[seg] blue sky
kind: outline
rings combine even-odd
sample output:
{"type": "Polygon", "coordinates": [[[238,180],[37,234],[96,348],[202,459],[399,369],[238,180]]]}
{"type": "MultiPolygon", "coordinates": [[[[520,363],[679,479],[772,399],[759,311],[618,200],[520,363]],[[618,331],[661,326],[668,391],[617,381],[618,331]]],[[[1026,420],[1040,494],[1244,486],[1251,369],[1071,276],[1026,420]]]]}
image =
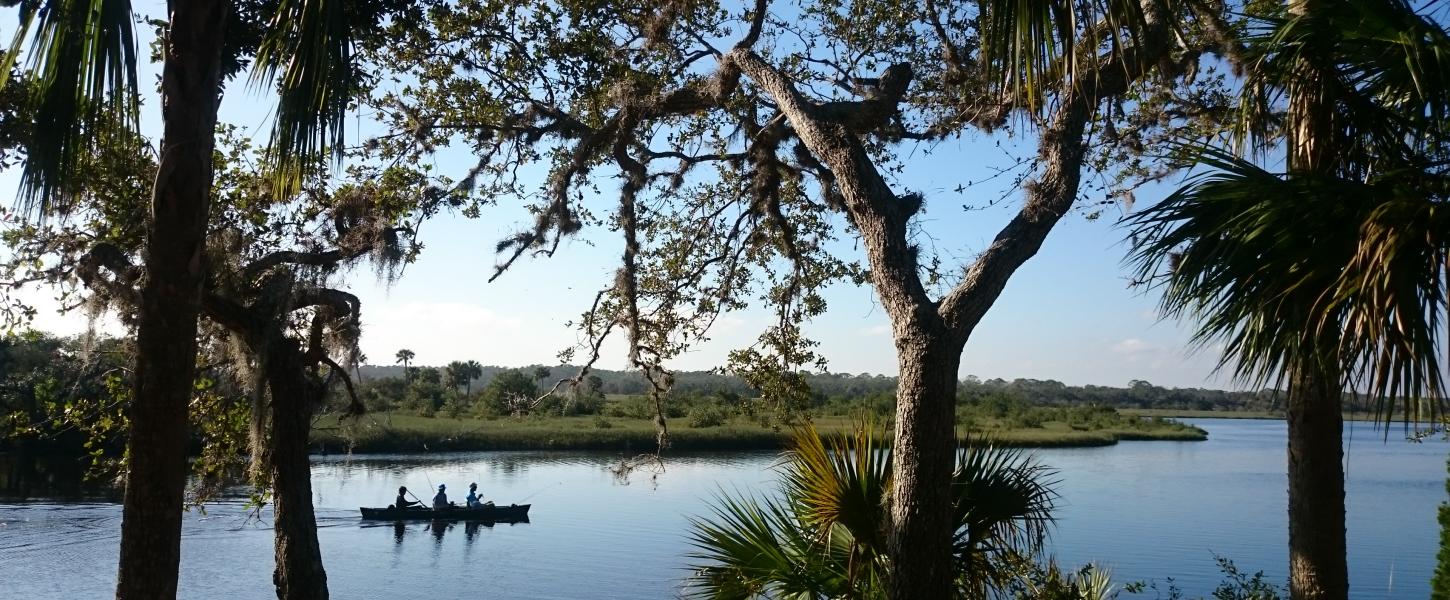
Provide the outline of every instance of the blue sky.
{"type": "MultiPolygon", "coordinates": [[[[496,282],[486,283],[494,262],[493,243],[530,221],[520,202],[504,199],[476,220],[444,215],[422,227],[423,256],[389,287],[364,267],[346,276],[345,287],[363,299],[363,351],[373,364],[391,364],[398,348],[414,350],[419,364],[439,364],[458,359],[509,366],[556,362],[557,352],[578,342],[577,334],[564,324],[587,309],[593,293],[612,278],[622,245],[608,230],[588,230],[565,244],[553,258],[522,261],[496,282]]],[[[1216,358],[1212,351],[1190,353],[1184,326],[1159,320],[1155,310],[1156,296],[1127,288],[1127,271],[1122,267],[1124,231],[1113,224],[1121,213],[1111,208],[1095,222],[1078,212],[1068,215],[1049,236],[1041,252],[1018,271],[968,343],[962,359],[962,376],[1053,379],[1073,384],[1125,385],[1136,378],[1167,386],[1229,387],[1228,379],[1211,375],[1216,358]]],[[[966,212],[962,204],[983,205],[1001,195],[1010,177],[974,187],[963,196],[952,190],[962,183],[978,180],[1009,161],[997,147],[998,138],[967,136],[926,147],[903,146],[899,152],[909,160],[898,187],[924,192],[927,201],[922,226],[948,261],[957,265],[985,247],[1021,204],[1019,193],[994,207],[966,212]]],[[[828,313],[807,327],[835,372],[895,374],[896,364],[888,323],[870,288],[841,285],[827,291],[828,313]]],[[[728,351],[751,343],[772,317],[762,310],[730,314],[718,321],[711,340],[671,364],[675,369],[696,370],[721,366],[728,351]]],[[[265,138],[271,95],[234,80],[224,100],[221,118],[265,138]]],[[[87,318],[43,310],[36,327],[67,334],[85,330],[87,318]]],[[[159,136],[159,101],[151,96],[143,107],[143,131],[159,136]]],[[[444,154],[438,158],[440,171],[460,175],[471,161],[462,154],[444,154]]],[[[624,368],[622,342],[606,347],[600,368],[624,368]]],[[[616,185],[603,181],[605,196],[591,199],[595,208],[611,206],[616,185]]],[[[0,172],[0,190],[14,190],[17,173],[0,172]]],[[[1029,153],[1033,139],[1005,140],[1029,153]]],[[[148,66],[142,81],[154,81],[155,68],[148,66]]],[[[1140,193],[1140,204],[1158,199],[1140,193]]],[[[9,19],[0,35],[9,37],[9,19]]],[[[842,252],[854,251],[847,240],[842,252]]]]}

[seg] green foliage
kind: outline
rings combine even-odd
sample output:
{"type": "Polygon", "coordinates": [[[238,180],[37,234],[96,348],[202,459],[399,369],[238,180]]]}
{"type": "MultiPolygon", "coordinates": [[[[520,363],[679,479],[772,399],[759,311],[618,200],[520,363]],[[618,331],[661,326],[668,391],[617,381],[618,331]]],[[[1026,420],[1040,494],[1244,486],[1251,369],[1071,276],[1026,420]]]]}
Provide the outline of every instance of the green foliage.
{"type": "MultiPolygon", "coordinates": [[[[1013,380],[993,379],[983,380],[969,376],[958,384],[958,403],[976,402],[981,397],[1000,395],[1002,402],[1019,402],[1032,406],[1073,406],[1205,411],[1234,411],[1273,412],[1280,409],[1283,393],[1270,389],[1243,392],[1193,388],[1168,388],[1137,380],[1124,387],[1067,385],[1053,380],[1019,379],[1013,380]]],[[[848,415],[861,410],[880,416],[891,415],[895,409],[896,377],[880,375],[820,372],[801,372],[800,376],[808,387],[804,408],[814,415],[848,415]]],[[[690,404],[709,397],[744,414],[763,414],[772,422],[780,423],[776,404],[763,401],[761,393],[739,376],[713,371],[679,371],[674,373],[669,402],[690,404]]],[[[575,392],[577,398],[595,394],[612,397],[646,395],[650,385],[639,372],[591,369],[590,374],[575,392]]],[[[393,366],[363,366],[361,370],[365,382],[403,379],[404,369],[393,366]]],[[[507,367],[483,366],[478,381],[484,386],[507,367]]],[[[558,365],[551,368],[553,372],[572,373],[579,371],[577,366],[558,365]]]]}
{"type": "Polygon", "coordinates": [[[191,463],[194,479],[190,495],[193,503],[199,505],[220,494],[226,486],[234,482],[246,463],[250,447],[251,406],[248,398],[238,395],[234,390],[229,394],[218,388],[215,381],[203,378],[197,382],[196,391],[188,408],[188,418],[196,434],[199,456],[191,463]]]}
{"type": "Polygon", "coordinates": [[[1401,1],[1345,0],[1293,15],[1250,15],[1244,47],[1249,68],[1237,102],[1236,144],[1225,147],[1188,141],[1179,152],[1207,169],[1159,204],[1129,219],[1137,279],[1163,286],[1163,313],[1199,322],[1194,340],[1201,344],[1224,342],[1223,361],[1241,378],[1256,382],[1281,378],[1286,368],[1324,363],[1343,373],[1343,387],[1367,391],[1388,422],[1400,403],[1407,419],[1436,421],[1445,393],[1442,362],[1450,265],[1450,212],[1446,211],[1450,177],[1450,119],[1450,36],[1442,22],[1417,11],[1430,9],[1401,1]],[[1264,157],[1281,142],[1289,145],[1287,172],[1269,172],[1239,153],[1264,157]]]}
{"type": "MultiPolygon", "coordinates": [[[[1012,596],[1020,600],[1110,600],[1118,597],[1118,590],[1114,590],[1109,570],[1091,564],[1083,566],[1075,572],[1064,573],[1054,561],[1050,561],[1045,568],[1030,564],[1023,567],[1028,572],[1012,585],[1012,596]]],[[[1124,591],[1134,592],[1138,586],[1124,586],[1124,591]]]]}
{"type": "Polygon", "coordinates": [[[691,409],[687,416],[689,426],[695,428],[702,428],[717,427],[727,424],[731,416],[729,411],[719,406],[707,405],[701,405],[691,409]]]}
{"type": "Polygon", "coordinates": [[[1212,595],[1215,600],[1280,600],[1280,590],[1272,584],[1265,581],[1263,572],[1259,571],[1249,575],[1241,572],[1231,560],[1221,556],[1214,557],[1226,579],[1215,588],[1212,595]]]}
{"type": "Polygon", "coordinates": [[[139,127],[139,112],[136,43],[130,0],[46,0],[21,3],[19,26],[0,67],[0,73],[10,74],[28,45],[29,53],[26,76],[32,84],[27,102],[34,114],[36,135],[26,137],[26,156],[20,189],[21,206],[38,210],[43,215],[66,211],[65,196],[75,192],[74,181],[82,177],[82,166],[88,157],[120,145],[126,146],[139,127]]]}
{"type": "Polygon", "coordinates": [[[1202,174],[1158,205],[1130,218],[1138,244],[1133,259],[1143,280],[1165,271],[1161,304],[1167,316],[1194,318],[1199,323],[1194,340],[1199,346],[1224,341],[1223,360],[1244,381],[1275,384],[1288,366],[1314,357],[1326,347],[1356,385],[1382,401],[1405,400],[1406,415],[1419,420],[1433,420],[1437,406],[1414,401],[1421,397],[1440,397],[1440,323],[1445,317],[1445,253],[1450,250],[1450,213],[1419,180],[1428,174],[1379,175],[1379,181],[1361,182],[1303,176],[1288,178],[1224,154],[1206,152],[1202,160],[1215,170],[1202,174]]]}
{"type": "Polygon", "coordinates": [[[276,186],[285,196],[300,189],[313,160],[330,151],[340,162],[345,148],[344,125],[348,110],[360,83],[352,55],[357,29],[376,27],[380,15],[374,12],[383,2],[347,2],[343,0],[277,0],[253,60],[252,81],[268,84],[277,81],[279,98],[268,156],[277,173],[276,186]]]}
{"type": "Polygon", "coordinates": [[[530,410],[532,401],[539,396],[539,390],[533,374],[520,369],[505,371],[494,377],[481,393],[481,401],[493,408],[499,414],[513,414],[530,410]]]}
{"type": "MultiPolygon", "coordinates": [[[[56,456],[73,457],[87,464],[86,477],[90,480],[113,483],[121,481],[126,469],[125,441],[130,425],[126,415],[133,393],[123,341],[109,338],[58,338],[34,331],[0,337],[0,414],[7,415],[0,427],[0,449],[29,445],[56,456]]],[[[235,386],[211,378],[216,373],[200,370],[188,409],[190,447],[197,457],[190,463],[194,478],[190,498],[197,505],[210,499],[224,486],[236,482],[248,451],[249,400],[235,386]]]]}
{"type": "MultiPolygon", "coordinates": [[[[853,433],[826,438],[809,425],[796,430],[781,466],[781,499],[718,497],[712,517],[693,520],[691,536],[696,564],[689,596],[701,598],[742,599],[761,597],[881,597],[890,571],[886,558],[885,535],[891,484],[891,452],[882,432],[873,424],[858,422],[853,433]]],[[[958,593],[971,598],[983,598],[991,590],[1005,590],[1019,578],[1022,566],[1040,552],[1056,497],[1048,480],[1052,473],[1022,453],[968,440],[953,474],[955,583],[958,593]]]]}

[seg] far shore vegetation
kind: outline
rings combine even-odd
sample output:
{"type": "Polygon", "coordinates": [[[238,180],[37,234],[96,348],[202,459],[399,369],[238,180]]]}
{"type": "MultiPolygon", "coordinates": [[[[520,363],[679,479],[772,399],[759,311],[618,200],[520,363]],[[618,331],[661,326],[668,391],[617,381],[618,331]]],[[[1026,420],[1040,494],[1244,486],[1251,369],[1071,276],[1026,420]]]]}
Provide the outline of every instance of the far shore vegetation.
{"type": "MultiPolygon", "coordinates": [[[[341,418],[346,401],[338,394],[333,409],[315,420],[312,438],[313,452],[408,452],[555,449],[584,449],[650,452],[656,449],[654,410],[638,373],[595,370],[575,384],[557,382],[577,375],[577,367],[563,365],[509,369],[462,361],[441,367],[357,367],[357,394],[368,410],[358,418],[341,418]]],[[[1130,387],[1068,386],[1056,381],[980,379],[962,379],[957,394],[956,428],[959,434],[986,437],[1002,445],[1034,447],[1099,446],[1134,440],[1203,440],[1206,432],[1162,416],[1132,413],[1143,406],[1174,410],[1211,405],[1228,411],[1269,407],[1272,394],[1164,388],[1136,381],[1130,387]]],[[[113,466],[123,444],[125,387],[117,384],[124,353],[117,340],[67,338],[32,331],[0,339],[0,414],[5,415],[0,449],[90,457],[99,467],[113,466]]],[[[843,432],[854,417],[892,418],[895,406],[895,378],[866,374],[803,374],[810,396],[798,406],[782,407],[766,402],[739,378],[711,372],[680,372],[665,407],[671,451],[778,449],[788,440],[792,427],[809,421],[823,432],[843,432]]],[[[244,451],[250,398],[221,381],[203,380],[205,402],[194,408],[206,419],[194,419],[192,451],[198,454],[203,472],[219,472],[244,451]]],[[[411,362],[412,352],[399,353],[411,362]]]]}
{"type": "MultiPolygon", "coordinates": [[[[651,419],[597,415],[554,416],[536,415],[487,418],[439,415],[426,417],[415,414],[388,412],[340,422],[336,416],[326,417],[314,427],[313,444],[321,452],[396,453],[495,450],[609,450],[654,452],[657,432],[651,419]]],[[[1048,409],[1053,419],[1030,427],[1005,420],[982,427],[957,427],[962,434],[986,437],[1001,446],[1032,447],[1074,447],[1103,446],[1131,440],[1199,441],[1207,438],[1203,430],[1167,419],[1127,417],[1108,409],[1092,416],[1074,409],[1048,409]]],[[[677,451],[780,449],[789,442],[791,428],[765,425],[740,416],[716,416],[715,408],[706,408],[670,427],[670,449],[677,451]]],[[[848,433],[853,418],[846,416],[813,417],[810,422],[824,434],[848,433]]]]}
{"type": "MultiPolygon", "coordinates": [[[[356,391],[368,412],[357,418],[342,418],[343,394],[333,399],[334,409],[315,419],[310,448],[316,453],[358,453],[505,450],[565,450],[656,451],[656,431],[646,381],[636,372],[593,370],[573,385],[579,367],[564,365],[506,368],[459,360],[439,368],[411,364],[414,353],[403,350],[396,365],[355,367],[356,391]]],[[[1274,390],[1240,391],[1163,387],[1137,380],[1124,387],[1067,385],[1053,380],[967,378],[958,382],[956,428],[958,434],[988,438],[1000,445],[1024,447],[1091,447],[1130,441],[1196,441],[1209,434],[1175,418],[1283,418],[1281,395],[1274,390]]],[[[99,465],[110,465],[120,453],[124,386],[116,385],[123,350],[116,340],[68,338],[33,332],[0,339],[0,416],[0,452],[22,450],[90,457],[99,465]]],[[[715,372],[679,372],[665,407],[670,451],[777,450],[787,443],[793,427],[809,422],[824,433],[845,432],[854,417],[892,418],[896,378],[870,374],[802,373],[808,398],[789,408],[766,402],[740,378],[715,372]]],[[[192,451],[199,455],[204,471],[218,471],[244,450],[249,399],[223,382],[209,383],[198,411],[218,418],[194,419],[192,451]]],[[[1375,411],[1346,400],[1346,419],[1374,419],[1375,411]]]]}

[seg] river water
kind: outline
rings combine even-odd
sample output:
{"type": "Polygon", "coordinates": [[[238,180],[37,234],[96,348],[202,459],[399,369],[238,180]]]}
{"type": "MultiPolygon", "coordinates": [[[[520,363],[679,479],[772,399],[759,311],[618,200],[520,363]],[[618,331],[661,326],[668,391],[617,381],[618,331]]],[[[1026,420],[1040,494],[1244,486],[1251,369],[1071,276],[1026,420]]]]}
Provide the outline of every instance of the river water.
{"type": "MultiPolygon", "coordinates": [[[[708,500],[717,493],[769,493],[774,486],[773,453],[744,453],[671,457],[658,475],[639,470],[622,482],[608,470],[622,458],[610,453],[493,452],[315,458],[313,476],[321,543],[334,598],[650,599],[678,597],[689,563],[688,518],[708,514],[708,500]],[[493,526],[369,523],[359,520],[356,507],[388,505],[400,484],[423,494],[440,482],[460,501],[470,482],[477,482],[485,496],[501,503],[532,502],[531,523],[493,526]]],[[[1220,578],[1214,555],[1233,559],[1243,571],[1263,570],[1271,582],[1282,584],[1287,578],[1286,490],[1283,421],[1195,420],[1211,434],[1207,442],[1126,442],[1103,448],[1037,450],[1039,460],[1059,470],[1061,500],[1050,548],[1062,565],[1093,561],[1111,568],[1116,581],[1155,580],[1162,589],[1169,577],[1192,598],[1209,594],[1220,578]]],[[[1388,442],[1368,424],[1348,428],[1348,525],[1353,598],[1426,598],[1437,546],[1436,508],[1445,498],[1446,443],[1405,443],[1394,429],[1388,442]]],[[[109,502],[35,501],[0,505],[0,598],[103,598],[113,593],[121,508],[109,502]]],[[[270,599],[272,537],[268,512],[251,516],[239,497],[190,513],[185,520],[180,596],[190,599],[270,599]]]]}

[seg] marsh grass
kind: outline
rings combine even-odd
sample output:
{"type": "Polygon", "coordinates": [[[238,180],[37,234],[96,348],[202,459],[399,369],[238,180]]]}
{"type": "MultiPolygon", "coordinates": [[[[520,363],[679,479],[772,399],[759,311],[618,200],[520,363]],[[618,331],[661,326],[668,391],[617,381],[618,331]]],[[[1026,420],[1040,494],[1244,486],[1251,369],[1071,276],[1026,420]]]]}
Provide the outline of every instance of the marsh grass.
{"type": "MultiPolygon", "coordinates": [[[[655,428],[649,420],[582,416],[549,416],[504,417],[495,419],[428,417],[399,413],[378,413],[340,423],[335,415],[324,417],[317,422],[311,440],[318,451],[369,453],[504,450],[621,450],[645,452],[655,450],[655,428]]],[[[1124,440],[1159,440],[1194,441],[1206,439],[1206,432],[1170,421],[1141,420],[1141,426],[1082,431],[1061,422],[1046,422],[1035,428],[1012,428],[988,422],[971,428],[973,432],[985,434],[1005,446],[1030,447],[1086,447],[1111,445],[1124,440]]],[[[781,449],[788,441],[788,431],[771,429],[737,416],[717,426],[691,427],[688,419],[672,419],[669,427],[672,450],[726,450],[781,449]]],[[[850,416],[814,417],[813,422],[821,433],[842,433],[850,430],[850,416]]]]}

